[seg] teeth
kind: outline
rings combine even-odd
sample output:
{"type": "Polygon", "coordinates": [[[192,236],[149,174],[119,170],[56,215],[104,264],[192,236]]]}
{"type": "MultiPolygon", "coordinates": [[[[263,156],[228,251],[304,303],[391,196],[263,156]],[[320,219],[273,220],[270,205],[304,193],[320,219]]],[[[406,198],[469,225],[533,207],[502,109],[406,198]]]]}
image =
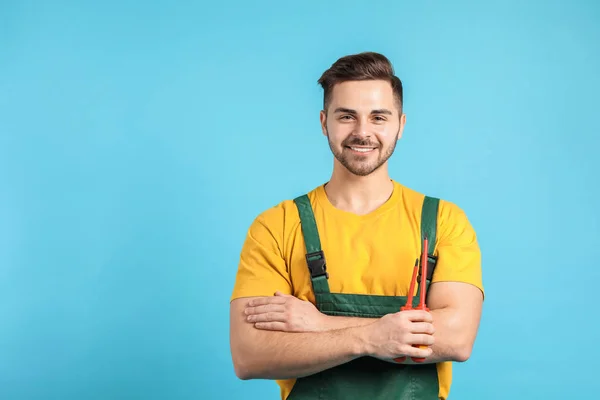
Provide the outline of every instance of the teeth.
{"type": "Polygon", "coordinates": [[[373,150],[373,148],[363,148],[351,147],[352,150],[360,152],[367,152],[373,150]]]}

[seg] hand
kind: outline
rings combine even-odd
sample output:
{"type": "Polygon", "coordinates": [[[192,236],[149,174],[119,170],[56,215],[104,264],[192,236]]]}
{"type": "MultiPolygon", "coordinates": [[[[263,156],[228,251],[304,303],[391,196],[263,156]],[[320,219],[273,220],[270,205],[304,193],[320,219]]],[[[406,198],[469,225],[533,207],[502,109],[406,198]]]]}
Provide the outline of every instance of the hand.
{"type": "Polygon", "coordinates": [[[430,346],[434,344],[434,340],[433,333],[435,332],[432,315],[428,312],[420,310],[408,310],[386,315],[365,328],[366,336],[367,354],[374,357],[385,360],[389,360],[404,356],[409,357],[428,358],[432,353],[430,346]],[[428,346],[423,348],[414,347],[413,345],[423,345],[428,346]]]}
{"type": "Polygon", "coordinates": [[[319,311],[311,302],[301,300],[293,296],[284,294],[278,291],[271,297],[263,297],[251,300],[248,304],[245,312],[247,321],[253,323],[255,327],[259,329],[289,332],[313,332],[325,330],[327,316],[319,311]]]}

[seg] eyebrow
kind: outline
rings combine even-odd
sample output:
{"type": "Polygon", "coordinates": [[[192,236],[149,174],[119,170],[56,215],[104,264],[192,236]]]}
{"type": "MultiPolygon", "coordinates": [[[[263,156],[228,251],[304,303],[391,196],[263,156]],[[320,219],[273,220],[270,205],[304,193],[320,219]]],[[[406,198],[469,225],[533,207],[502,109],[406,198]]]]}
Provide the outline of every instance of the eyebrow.
{"type": "MultiPolygon", "coordinates": [[[[341,107],[335,109],[334,113],[347,113],[355,115],[357,114],[356,110],[341,107]]],[[[392,115],[391,111],[387,109],[376,109],[371,111],[371,114],[383,114],[392,115]]]]}

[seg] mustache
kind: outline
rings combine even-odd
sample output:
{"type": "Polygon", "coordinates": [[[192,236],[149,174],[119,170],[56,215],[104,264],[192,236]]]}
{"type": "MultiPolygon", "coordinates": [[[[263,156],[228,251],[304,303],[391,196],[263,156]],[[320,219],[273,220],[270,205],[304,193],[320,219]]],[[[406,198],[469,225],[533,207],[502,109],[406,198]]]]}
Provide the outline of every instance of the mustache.
{"type": "Polygon", "coordinates": [[[346,147],[353,146],[376,147],[378,147],[378,144],[370,141],[354,137],[355,138],[349,138],[343,141],[342,144],[344,146],[348,146],[346,147]]]}

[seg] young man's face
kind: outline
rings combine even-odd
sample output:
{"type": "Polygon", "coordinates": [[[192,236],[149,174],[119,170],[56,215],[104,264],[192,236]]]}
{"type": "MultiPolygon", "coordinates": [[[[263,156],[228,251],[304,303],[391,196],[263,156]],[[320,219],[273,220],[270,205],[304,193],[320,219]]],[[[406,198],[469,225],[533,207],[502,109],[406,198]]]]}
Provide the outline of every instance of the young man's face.
{"type": "Polygon", "coordinates": [[[388,160],[394,151],[397,140],[401,137],[406,116],[400,115],[392,88],[390,83],[382,80],[369,80],[367,81],[350,81],[341,83],[334,86],[330,102],[326,113],[321,111],[321,123],[323,132],[328,138],[330,147],[337,161],[353,174],[361,176],[366,176],[376,170],[388,160]]]}

